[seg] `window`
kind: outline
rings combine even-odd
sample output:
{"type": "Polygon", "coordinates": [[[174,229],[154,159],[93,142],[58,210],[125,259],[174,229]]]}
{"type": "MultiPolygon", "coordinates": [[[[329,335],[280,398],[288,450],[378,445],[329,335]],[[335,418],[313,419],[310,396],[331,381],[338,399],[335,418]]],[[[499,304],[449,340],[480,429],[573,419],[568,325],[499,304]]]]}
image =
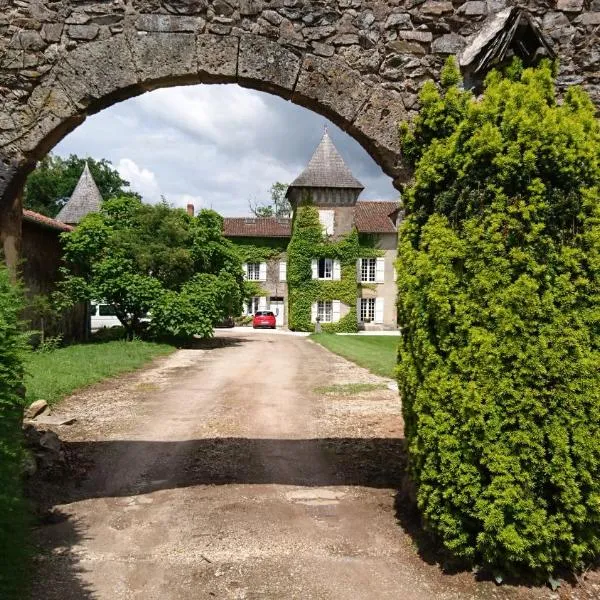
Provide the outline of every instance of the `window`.
{"type": "Polygon", "coordinates": [[[100,304],[99,307],[99,316],[115,316],[116,314],[114,309],[112,305],[104,304],[100,304]]]}
{"type": "Polygon", "coordinates": [[[251,315],[256,313],[258,311],[259,307],[260,297],[253,297],[251,298],[250,298],[247,304],[247,314],[251,315]]]}
{"type": "Polygon", "coordinates": [[[361,261],[361,282],[376,282],[376,266],[377,262],[376,258],[362,258],[361,261]]]}
{"type": "Polygon", "coordinates": [[[319,220],[323,230],[324,234],[329,235],[333,235],[334,231],[334,210],[319,210],[319,220]]]}
{"type": "Polygon", "coordinates": [[[250,280],[256,280],[256,281],[260,280],[260,263],[247,263],[247,279],[250,280]]]}
{"type": "Polygon", "coordinates": [[[376,298],[362,298],[360,301],[360,321],[366,323],[375,321],[375,316],[376,298]]]}
{"type": "Polygon", "coordinates": [[[333,310],[332,301],[317,301],[317,317],[320,322],[328,323],[332,322],[333,318],[333,310]]]}
{"type": "Polygon", "coordinates": [[[333,259],[328,258],[318,259],[318,279],[333,279],[333,259]]]}

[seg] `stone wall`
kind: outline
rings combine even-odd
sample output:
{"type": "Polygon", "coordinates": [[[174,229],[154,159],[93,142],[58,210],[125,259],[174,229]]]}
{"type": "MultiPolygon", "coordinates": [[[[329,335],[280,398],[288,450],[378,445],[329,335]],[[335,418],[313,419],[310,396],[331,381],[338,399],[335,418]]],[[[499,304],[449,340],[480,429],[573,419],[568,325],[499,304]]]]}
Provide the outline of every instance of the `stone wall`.
{"type": "MultiPolygon", "coordinates": [[[[487,20],[514,0],[334,0],[0,0],[0,231],[6,248],[15,243],[15,221],[21,218],[17,198],[25,176],[37,160],[89,115],[117,101],[160,86],[205,82],[229,82],[269,91],[326,115],[355,137],[388,174],[400,181],[403,176],[395,124],[417,111],[417,91],[424,80],[436,76],[448,53],[461,53],[487,20]]],[[[529,1],[520,4],[536,18],[561,60],[560,85],[582,83],[598,103],[600,99],[599,49],[600,0],[529,1]]]]}

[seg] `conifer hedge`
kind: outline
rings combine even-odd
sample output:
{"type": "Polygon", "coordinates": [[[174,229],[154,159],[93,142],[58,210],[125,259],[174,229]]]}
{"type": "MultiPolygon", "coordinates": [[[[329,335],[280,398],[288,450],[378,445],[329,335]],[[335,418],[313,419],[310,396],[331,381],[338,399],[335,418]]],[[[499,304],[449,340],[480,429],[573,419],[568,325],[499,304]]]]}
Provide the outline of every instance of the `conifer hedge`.
{"type": "Polygon", "coordinates": [[[425,526],[455,555],[504,574],[527,571],[546,576],[560,567],[581,568],[600,554],[600,130],[591,101],[579,87],[569,88],[560,106],[556,99],[551,64],[524,70],[516,61],[504,76],[496,72],[489,75],[481,99],[462,89],[454,60],[442,72],[441,90],[430,82],[421,91],[422,111],[412,126],[400,130],[405,158],[416,168],[414,181],[404,194],[407,216],[401,232],[398,263],[399,319],[403,330],[398,370],[412,473],[425,526]]]}
{"type": "Polygon", "coordinates": [[[23,497],[21,465],[22,457],[22,432],[23,400],[20,394],[23,378],[23,355],[24,351],[23,336],[19,329],[18,314],[22,306],[19,292],[10,282],[7,270],[0,263],[0,598],[22,598],[26,581],[28,547],[27,540],[27,513],[23,497]]]}

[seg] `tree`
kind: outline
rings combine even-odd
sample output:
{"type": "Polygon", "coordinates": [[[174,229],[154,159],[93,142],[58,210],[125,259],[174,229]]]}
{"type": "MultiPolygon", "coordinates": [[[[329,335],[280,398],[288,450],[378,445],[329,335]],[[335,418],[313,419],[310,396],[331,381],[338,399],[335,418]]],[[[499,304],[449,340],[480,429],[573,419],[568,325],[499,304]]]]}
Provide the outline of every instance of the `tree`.
{"type": "Polygon", "coordinates": [[[97,161],[91,158],[81,158],[73,154],[66,159],[50,154],[39,162],[36,168],[29,176],[26,182],[24,193],[24,207],[54,218],[72,194],[85,166],[86,161],[102,196],[105,199],[126,195],[135,195],[129,189],[129,182],[123,179],[108,160],[104,159],[97,161]]]}
{"type": "Polygon", "coordinates": [[[414,181],[404,192],[407,217],[401,231],[398,262],[399,320],[403,331],[398,370],[412,474],[425,525],[453,555],[488,567],[500,575],[526,570],[546,577],[559,567],[580,568],[600,554],[600,202],[600,129],[592,102],[579,87],[568,89],[560,106],[556,101],[551,64],[525,70],[515,61],[504,77],[496,71],[488,76],[481,100],[460,89],[460,74],[452,60],[442,72],[441,91],[430,81],[420,94],[422,108],[412,127],[402,127],[403,154],[415,168],[414,181]]]}
{"type": "Polygon", "coordinates": [[[243,279],[240,261],[231,243],[222,236],[222,219],[215,211],[203,210],[194,219],[181,209],[173,209],[165,203],[146,205],[136,198],[124,197],[105,201],[100,212],[86,216],[74,231],[63,235],[67,267],[61,291],[71,301],[102,300],[112,305],[129,338],[142,331],[142,318],[150,311],[152,315],[151,329],[162,334],[211,336],[214,324],[225,317],[240,314],[243,291],[243,279]]]}
{"type": "Polygon", "coordinates": [[[280,182],[275,182],[270,189],[271,200],[270,204],[260,204],[256,201],[249,200],[249,207],[251,212],[257,217],[273,217],[286,218],[291,215],[291,207],[286,197],[288,185],[280,182]]]}

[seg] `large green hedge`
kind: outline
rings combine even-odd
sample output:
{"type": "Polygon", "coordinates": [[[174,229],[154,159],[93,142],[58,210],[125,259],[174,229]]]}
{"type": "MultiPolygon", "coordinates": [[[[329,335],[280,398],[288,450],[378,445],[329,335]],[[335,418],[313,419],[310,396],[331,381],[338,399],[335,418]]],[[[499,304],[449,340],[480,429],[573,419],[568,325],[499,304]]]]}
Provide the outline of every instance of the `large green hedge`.
{"type": "Polygon", "coordinates": [[[441,93],[431,82],[421,92],[422,112],[412,127],[401,131],[405,156],[416,167],[414,183],[405,192],[407,218],[402,229],[398,258],[399,317],[403,331],[398,371],[413,476],[425,525],[452,553],[501,574],[524,571],[545,575],[560,567],[581,568],[600,554],[600,130],[591,101],[579,88],[569,88],[560,106],[556,101],[551,64],[525,70],[516,62],[504,77],[495,72],[488,77],[482,99],[460,89],[460,76],[452,61],[443,72],[441,93]]]}
{"type": "Polygon", "coordinates": [[[0,598],[21,598],[27,579],[28,533],[27,513],[22,493],[21,463],[23,455],[21,426],[23,413],[22,389],[24,344],[18,321],[18,314],[22,305],[19,291],[10,283],[8,273],[5,267],[0,264],[0,598]]]}

